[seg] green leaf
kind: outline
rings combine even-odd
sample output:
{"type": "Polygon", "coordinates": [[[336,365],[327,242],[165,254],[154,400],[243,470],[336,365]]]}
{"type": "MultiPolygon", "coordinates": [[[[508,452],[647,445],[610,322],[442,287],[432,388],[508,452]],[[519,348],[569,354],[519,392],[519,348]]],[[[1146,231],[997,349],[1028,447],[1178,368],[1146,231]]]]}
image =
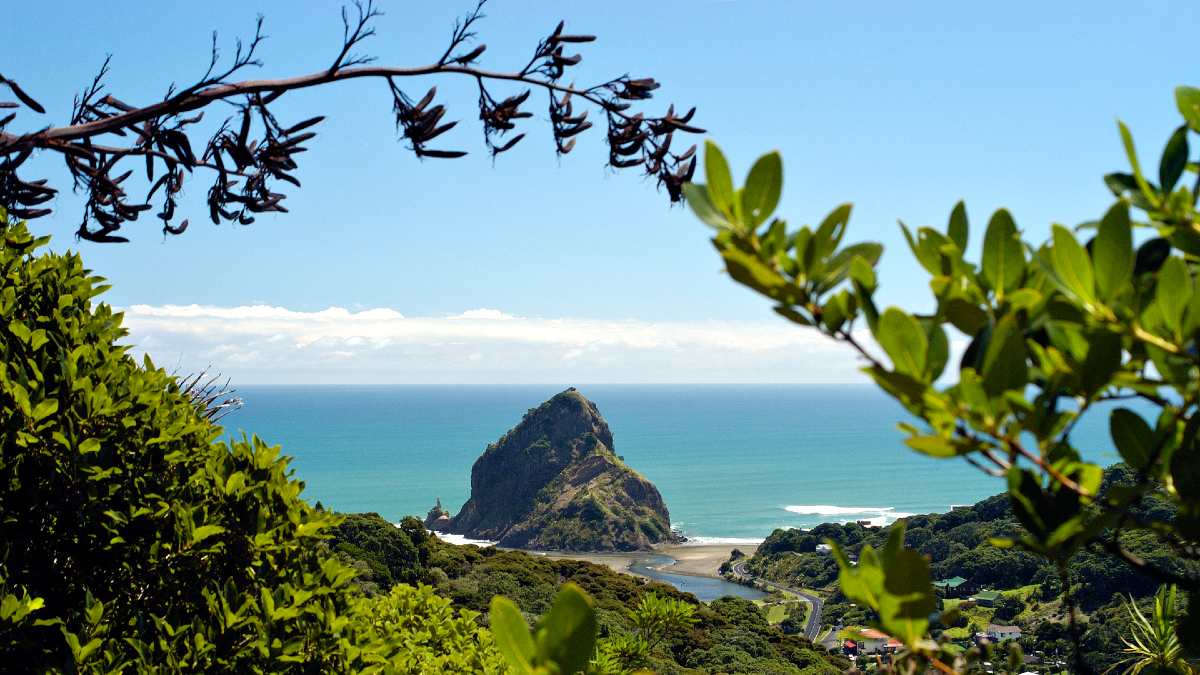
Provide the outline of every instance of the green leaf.
{"type": "Polygon", "coordinates": [[[1161,189],[1165,193],[1170,193],[1185,170],[1188,162],[1189,147],[1188,142],[1188,125],[1182,125],[1172,134],[1167,143],[1160,161],[1159,176],[1161,189]]]}
{"type": "Polygon", "coordinates": [[[940,436],[922,435],[911,437],[905,440],[906,445],[920,453],[937,458],[947,458],[959,456],[970,452],[970,447],[957,444],[951,440],[940,436]]]}
{"type": "Polygon", "coordinates": [[[1001,209],[993,214],[985,233],[982,263],[982,270],[984,278],[1000,299],[1007,292],[1015,288],[1023,276],[1025,265],[1024,254],[1015,223],[1007,210],[1001,209]]]}
{"type": "Polygon", "coordinates": [[[225,532],[225,528],[218,525],[204,525],[194,529],[192,536],[192,543],[195,544],[200,542],[205,539],[225,532]]]}
{"type": "Polygon", "coordinates": [[[968,244],[968,236],[969,228],[965,202],[959,201],[955,206],[951,213],[947,229],[947,236],[958,248],[961,252],[965,252],[968,244]]]}
{"type": "Polygon", "coordinates": [[[1052,258],[1054,274],[1067,291],[1071,293],[1084,303],[1093,303],[1095,299],[1095,285],[1092,265],[1086,251],[1078,242],[1068,228],[1055,224],[1053,228],[1053,241],[1052,258]]]}
{"type": "Polygon", "coordinates": [[[1172,484],[1179,496],[1186,502],[1196,503],[1200,501],[1200,447],[1193,438],[1190,442],[1184,443],[1172,453],[1170,461],[1170,468],[1172,484]]]}
{"type": "Polygon", "coordinates": [[[1124,148],[1133,171],[1134,178],[1143,196],[1153,205],[1157,205],[1159,200],[1145,179],[1139,163],[1133,139],[1131,133],[1126,125],[1122,122],[1118,121],[1119,130],[1124,148]]]}
{"type": "Polygon", "coordinates": [[[688,205],[696,216],[704,223],[719,230],[730,229],[732,226],[726,217],[717,210],[710,200],[707,187],[703,184],[687,183],[682,187],[688,205]]]}
{"type": "Polygon", "coordinates": [[[575,673],[585,669],[593,651],[597,632],[597,618],[590,600],[578,586],[568,581],[559,591],[549,612],[539,623],[536,639],[539,654],[558,665],[560,673],[575,673]]]}
{"type": "Polygon", "coordinates": [[[719,147],[711,141],[705,141],[705,165],[708,194],[712,204],[717,210],[727,215],[734,215],[734,189],[730,169],[726,159],[719,147]]]}
{"type": "Polygon", "coordinates": [[[973,336],[988,322],[988,314],[977,305],[960,298],[951,298],[945,302],[942,311],[945,316],[955,327],[966,335],[973,336]]]}
{"type": "Polygon", "coordinates": [[[1093,259],[1095,267],[1097,285],[1102,297],[1107,300],[1114,297],[1129,284],[1133,271],[1133,258],[1132,229],[1128,204],[1123,201],[1117,201],[1108,211],[1100,222],[1093,249],[1093,259]]]}
{"type": "Polygon", "coordinates": [[[1155,434],[1149,424],[1139,415],[1127,408],[1117,408],[1110,415],[1109,426],[1112,439],[1123,460],[1136,469],[1144,469],[1154,452],[1155,434]]]}
{"type": "Polygon", "coordinates": [[[1006,315],[994,328],[984,356],[982,370],[984,390],[992,399],[1010,390],[1021,390],[1028,381],[1028,371],[1026,361],[1026,349],[1023,334],[1013,315],[1006,315]]]}
{"type": "Polygon", "coordinates": [[[903,234],[914,256],[926,271],[933,275],[943,274],[941,262],[942,258],[937,241],[931,241],[929,235],[930,231],[926,228],[919,229],[915,238],[902,220],[899,224],[903,234]]]}
{"type": "Polygon", "coordinates": [[[1192,293],[1192,282],[1186,265],[1181,258],[1172,256],[1165,263],[1159,272],[1158,276],[1155,300],[1167,328],[1173,332],[1180,330],[1184,308],[1189,304],[1192,293]]]}
{"type": "Polygon", "coordinates": [[[835,251],[845,233],[846,226],[851,215],[852,205],[847,203],[840,205],[830,212],[818,228],[810,245],[815,247],[815,255],[817,260],[823,259],[835,251]]]}
{"type": "Polygon", "coordinates": [[[492,598],[489,612],[490,625],[498,650],[512,669],[521,674],[532,673],[536,649],[526,621],[514,603],[505,597],[497,595],[492,598]]]}
{"type": "Polygon", "coordinates": [[[760,157],[749,172],[742,196],[743,214],[751,227],[756,227],[766,221],[777,207],[781,195],[783,178],[782,159],[779,152],[775,151],[760,157]]]}
{"type": "Polygon", "coordinates": [[[928,339],[916,318],[895,307],[890,307],[881,315],[875,337],[891,360],[895,370],[921,380],[926,366],[928,347],[928,339]]]}
{"type": "Polygon", "coordinates": [[[1104,330],[1099,330],[1090,334],[1088,342],[1088,352],[1082,367],[1082,383],[1084,391],[1089,397],[1098,393],[1111,382],[1112,377],[1121,366],[1122,352],[1122,340],[1119,334],[1104,330]]]}
{"type": "Polygon", "coordinates": [[[928,338],[928,346],[925,370],[925,381],[935,382],[943,373],[949,358],[949,341],[940,323],[928,320],[926,333],[928,338]]]}
{"type": "Polygon", "coordinates": [[[57,399],[45,399],[34,408],[32,416],[35,422],[39,421],[50,415],[54,414],[58,410],[59,404],[57,399]]]}
{"type": "Polygon", "coordinates": [[[1176,100],[1179,111],[1193,131],[1200,132],[1200,89],[1187,86],[1178,86],[1175,91],[1176,100]]]}

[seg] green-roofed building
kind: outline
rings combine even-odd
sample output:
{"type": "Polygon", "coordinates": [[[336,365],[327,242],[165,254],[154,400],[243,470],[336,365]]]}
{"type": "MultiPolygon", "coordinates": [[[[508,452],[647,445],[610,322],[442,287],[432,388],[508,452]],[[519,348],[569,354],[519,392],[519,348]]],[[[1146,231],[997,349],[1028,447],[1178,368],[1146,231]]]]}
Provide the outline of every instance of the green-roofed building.
{"type": "Polygon", "coordinates": [[[986,607],[993,607],[1001,595],[1000,591],[986,590],[975,594],[972,598],[978,605],[986,607]]]}
{"type": "Polygon", "coordinates": [[[954,598],[962,597],[974,590],[974,585],[964,578],[960,576],[950,578],[933,582],[935,588],[943,597],[954,598]]]}

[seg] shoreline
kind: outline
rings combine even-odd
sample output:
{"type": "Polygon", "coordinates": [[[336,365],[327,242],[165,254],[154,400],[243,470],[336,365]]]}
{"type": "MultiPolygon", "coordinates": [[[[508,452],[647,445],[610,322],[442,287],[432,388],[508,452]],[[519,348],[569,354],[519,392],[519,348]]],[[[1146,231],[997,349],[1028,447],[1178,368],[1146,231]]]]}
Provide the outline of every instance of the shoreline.
{"type": "Polygon", "coordinates": [[[647,551],[585,553],[581,552],[554,552],[521,550],[532,555],[544,556],[553,559],[581,560],[610,567],[615,571],[636,576],[645,577],[634,569],[635,565],[643,564],[652,569],[666,573],[717,579],[721,578],[718,571],[722,563],[728,560],[733,550],[737,549],[750,557],[758,547],[758,543],[722,544],[684,544],[661,545],[647,551]],[[667,557],[666,563],[654,558],[667,557]]]}

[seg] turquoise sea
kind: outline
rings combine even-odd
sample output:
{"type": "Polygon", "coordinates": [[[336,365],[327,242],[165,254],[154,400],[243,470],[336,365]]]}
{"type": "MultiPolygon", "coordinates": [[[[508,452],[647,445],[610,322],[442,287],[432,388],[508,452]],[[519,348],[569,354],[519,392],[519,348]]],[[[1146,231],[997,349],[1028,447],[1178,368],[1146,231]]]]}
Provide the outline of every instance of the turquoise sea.
{"type": "MultiPolygon", "coordinates": [[[[1004,484],[959,460],[933,460],[906,449],[896,425],[907,413],[871,385],[577,385],[581,392],[595,402],[613,430],[616,452],[658,486],[670,509],[673,525],[689,537],[719,541],[760,540],[776,528],[865,519],[888,522],[909,513],[938,512],[1000,492],[1004,484]]],[[[468,498],[471,464],[487,445],[517,423],[525,412],[567,386],[542,385],[484,386],[412,386],[244,386],[238,390],[246,405],[223,419],[228,433],[253,432],[294,458],[295,473],[306,483],[306,497],[343,512],[373,511],[395,521],[407,514],[424,515],[438,496],[452,513],[468,498]]],[[[1106,464],[1117,460],[1107,433],[1107,412],[1099,411],[1072,436],[1089,458],[1106,464]]]]}

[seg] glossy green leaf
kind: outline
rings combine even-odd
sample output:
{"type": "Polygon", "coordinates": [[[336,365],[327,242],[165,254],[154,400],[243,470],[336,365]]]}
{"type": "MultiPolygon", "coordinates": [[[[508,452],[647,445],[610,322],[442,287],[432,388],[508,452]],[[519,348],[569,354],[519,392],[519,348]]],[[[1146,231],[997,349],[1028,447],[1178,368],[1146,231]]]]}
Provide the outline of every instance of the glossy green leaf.
{"type": "Polygon", "coordinates": [[[578,586],[568,581],[559,591],[548,614],[539,623],[536,638],[536,642],[539,654],[557,665],[560,673],[575,673],[585,669],[594,649],[597,631],[596,614],[590,600],[578,586]]]}
{"type": "Polygon", "coordinates": [[[916,451],[929,456],[939,458],[945,458],[956,457],[969,452],[969,447],[957,444],[949,439],[939,436],[922,435],[907,438],[904,443],[916,451]]]}
{"type": "Polygon", "coordinates": [[[1102,298],[1108,300],[1113,298],[1128,285],[1133,273],[1133,259],[1132,229],[1128,204],[1122,200],[1111,207],[1100,222],[1093,249],[1093,258],[1096,276],[1096,282],[1102,298]]]}
{"type": "Polygon", "coordinates": [[[735,212],[734,207],[735,197],[732,177],[728,163],[724,155],[718,146],[711,141],[705,141],[705,161],[706,179],[709,198],[713,206],[720,212],[731,215],[735,212]]]}
{"type": "Polygon", "coordinates": [[[536,649],[531,633],[522,614],[513,602],[502,596],[496,595],[491,600],[489,617],[491,629],[498,649],[510,667],[518,673],[532,673],[536,649]]]}
{"type": "Polygon", "coordinates": [[[951,298],[945,302],[942,310],[947,319],[959,330],[969,336],[974,336],[988,321],[988,314],[977,305],[960,298],[951,298]]]}
{"type": "Polygon", "coordinates": [[[1176,88],[1175,92],[1175,96],[1178,109],[1190,128],[1194,131],[1200,132],[1200,89],[1188,86],[1181,86],[1176,88]]]}
{"type": "Polygon", "coordinates": [[[1144,176],[1138,159],[1132,135],[1127,126],[1123,122],[1118,121],[1119,130],[1123,145],[1129,162],[1133,171],[1134,178],[1138,186],[1140,192],[1150,203],[1155,205],[1158,203],[1158,199],[1149,185],[1144,176]]]}
{"type": "Polygon", "coordinates": [[[1122,340],[1120,335],[1106,330],[1100,330],[1089,334],[1087,356],[1082,367],[1081,382],[1084,393],[1089,397],[1098,393],[1109,384],[1116,371],[1120,368],[1122,360],[1122,340]]]}
{"type": "Polygon", "coordinates": [[[893,363],[895,370],[920,379],[924,373],[928,349],[928,339],[916,318],[894,307],[889,307],[880,317],[876,338],[893,363]]]}
{"type": "Polygon", "coordinates": [[[985,233],[982,261],[982,270],[984,278],[999,297],[1016,287],[1024,273],[1025,263],[1024,254],[1015,223],[1007,210],[1001,209],[993,214],[985,233]]]}
{"type": "Polygon", "coordinates": [[[1172,191],[1185,170],[1188,162],[1189,149],[1188,138],[1188,128],[1186,124],[1176,129],[1166,144],[1160,163],[1159,173],[1160,185],[1164,193],[1168,193],[1172,191]]]}
{"type": "Polygon", "coordinates": [[[696,216],[704,223],[719,230],[730,229],[732,226],[726,217],[714,207],[710,199],[707,187],[703,184],[687,183],[682,187],[688,205],[696,216]]]}
{"type": "Polygon", "coordinates": [[[1014,317],[1010,314],[998,322],[993,330],[982,364],[983,388],[989,396],[996,397],[1007,391],[1022,389],[1028,381],[1028,374],[1025,343],[1021,330],[1014,317]]]}
{"type": "Polygon", "coordinates": [[[965,252],[967,247],[968,241],[969,228],[965,202],[959,201],[955,206],[950,216],[947,231],[947,236],[958,248],[960,252],[965,252]]]}
{"type": "Polygon", "coordinates": [[[847,203],[840,205],[828,214],[816,231],[812,241],[817,259],[821,259],[830,255],[837,249],[844,235],[851,213],[852,205],[847,203]]]}
{"type": "Polygon", "coordinates": [[[47,399],[42,401],[33,409],[32,416],[35,422],[40,421],[46,417],[53,414],[58,411],[59,405],[58,400],[54,399],[47,399]]]}
{"type": "Polygon", "coordinates": [[[1053,272],[1066,290],[1085,303],[1095,302],[1095,283],[1092,265],[1086,251],[1078,242],[1068,228],[1055,224],[1053,228],[1053,247],[1052,252],[1053,272]]]}
{"type": "Polygon", "coordinates": [[[1168,329],[1174,332],[1180,330],[1182,321],[1184,308],[1188,305],[1192,294],[1192,282],[1187,267],[1182,258],[1172,256],[1167,259],[1158,275],[1155,299],[1163,321],[1168,329]]]}
{"type": "Polygon", "coordinates": [[[1125,462],[1138,469],[1144,468],[1152,456],[1155,444],[1155,435],[1153,430],[1140,415],[1127,408],[1116,408],[1110,415],[1109,424],[1111,437],[1120,455],[1125,462]]]}
{"type": "Polygon", "coordinates": [[[742,196],[743,214],[751,227],[756,227],[766,221],[776,209],[781,196],[783,176],[781,153],[775,151],[760,157],[753,166],[748,175],[742,196]]]}
{"type": "Polygon", "coordinates": [[[1171,482],[1177,493],[1184,501],[1193,504],[1200,504],[1200,445],[1194,440],[1183,444],[1173,452],[1170,461],[1171,482]]]}
{"type": "Polygon", "coordinates": [[[208,538],[225,532],[225,528],[218,525],[204,525],[194,529],[192,536],[192,544],[198,543],[208,538]]]}

